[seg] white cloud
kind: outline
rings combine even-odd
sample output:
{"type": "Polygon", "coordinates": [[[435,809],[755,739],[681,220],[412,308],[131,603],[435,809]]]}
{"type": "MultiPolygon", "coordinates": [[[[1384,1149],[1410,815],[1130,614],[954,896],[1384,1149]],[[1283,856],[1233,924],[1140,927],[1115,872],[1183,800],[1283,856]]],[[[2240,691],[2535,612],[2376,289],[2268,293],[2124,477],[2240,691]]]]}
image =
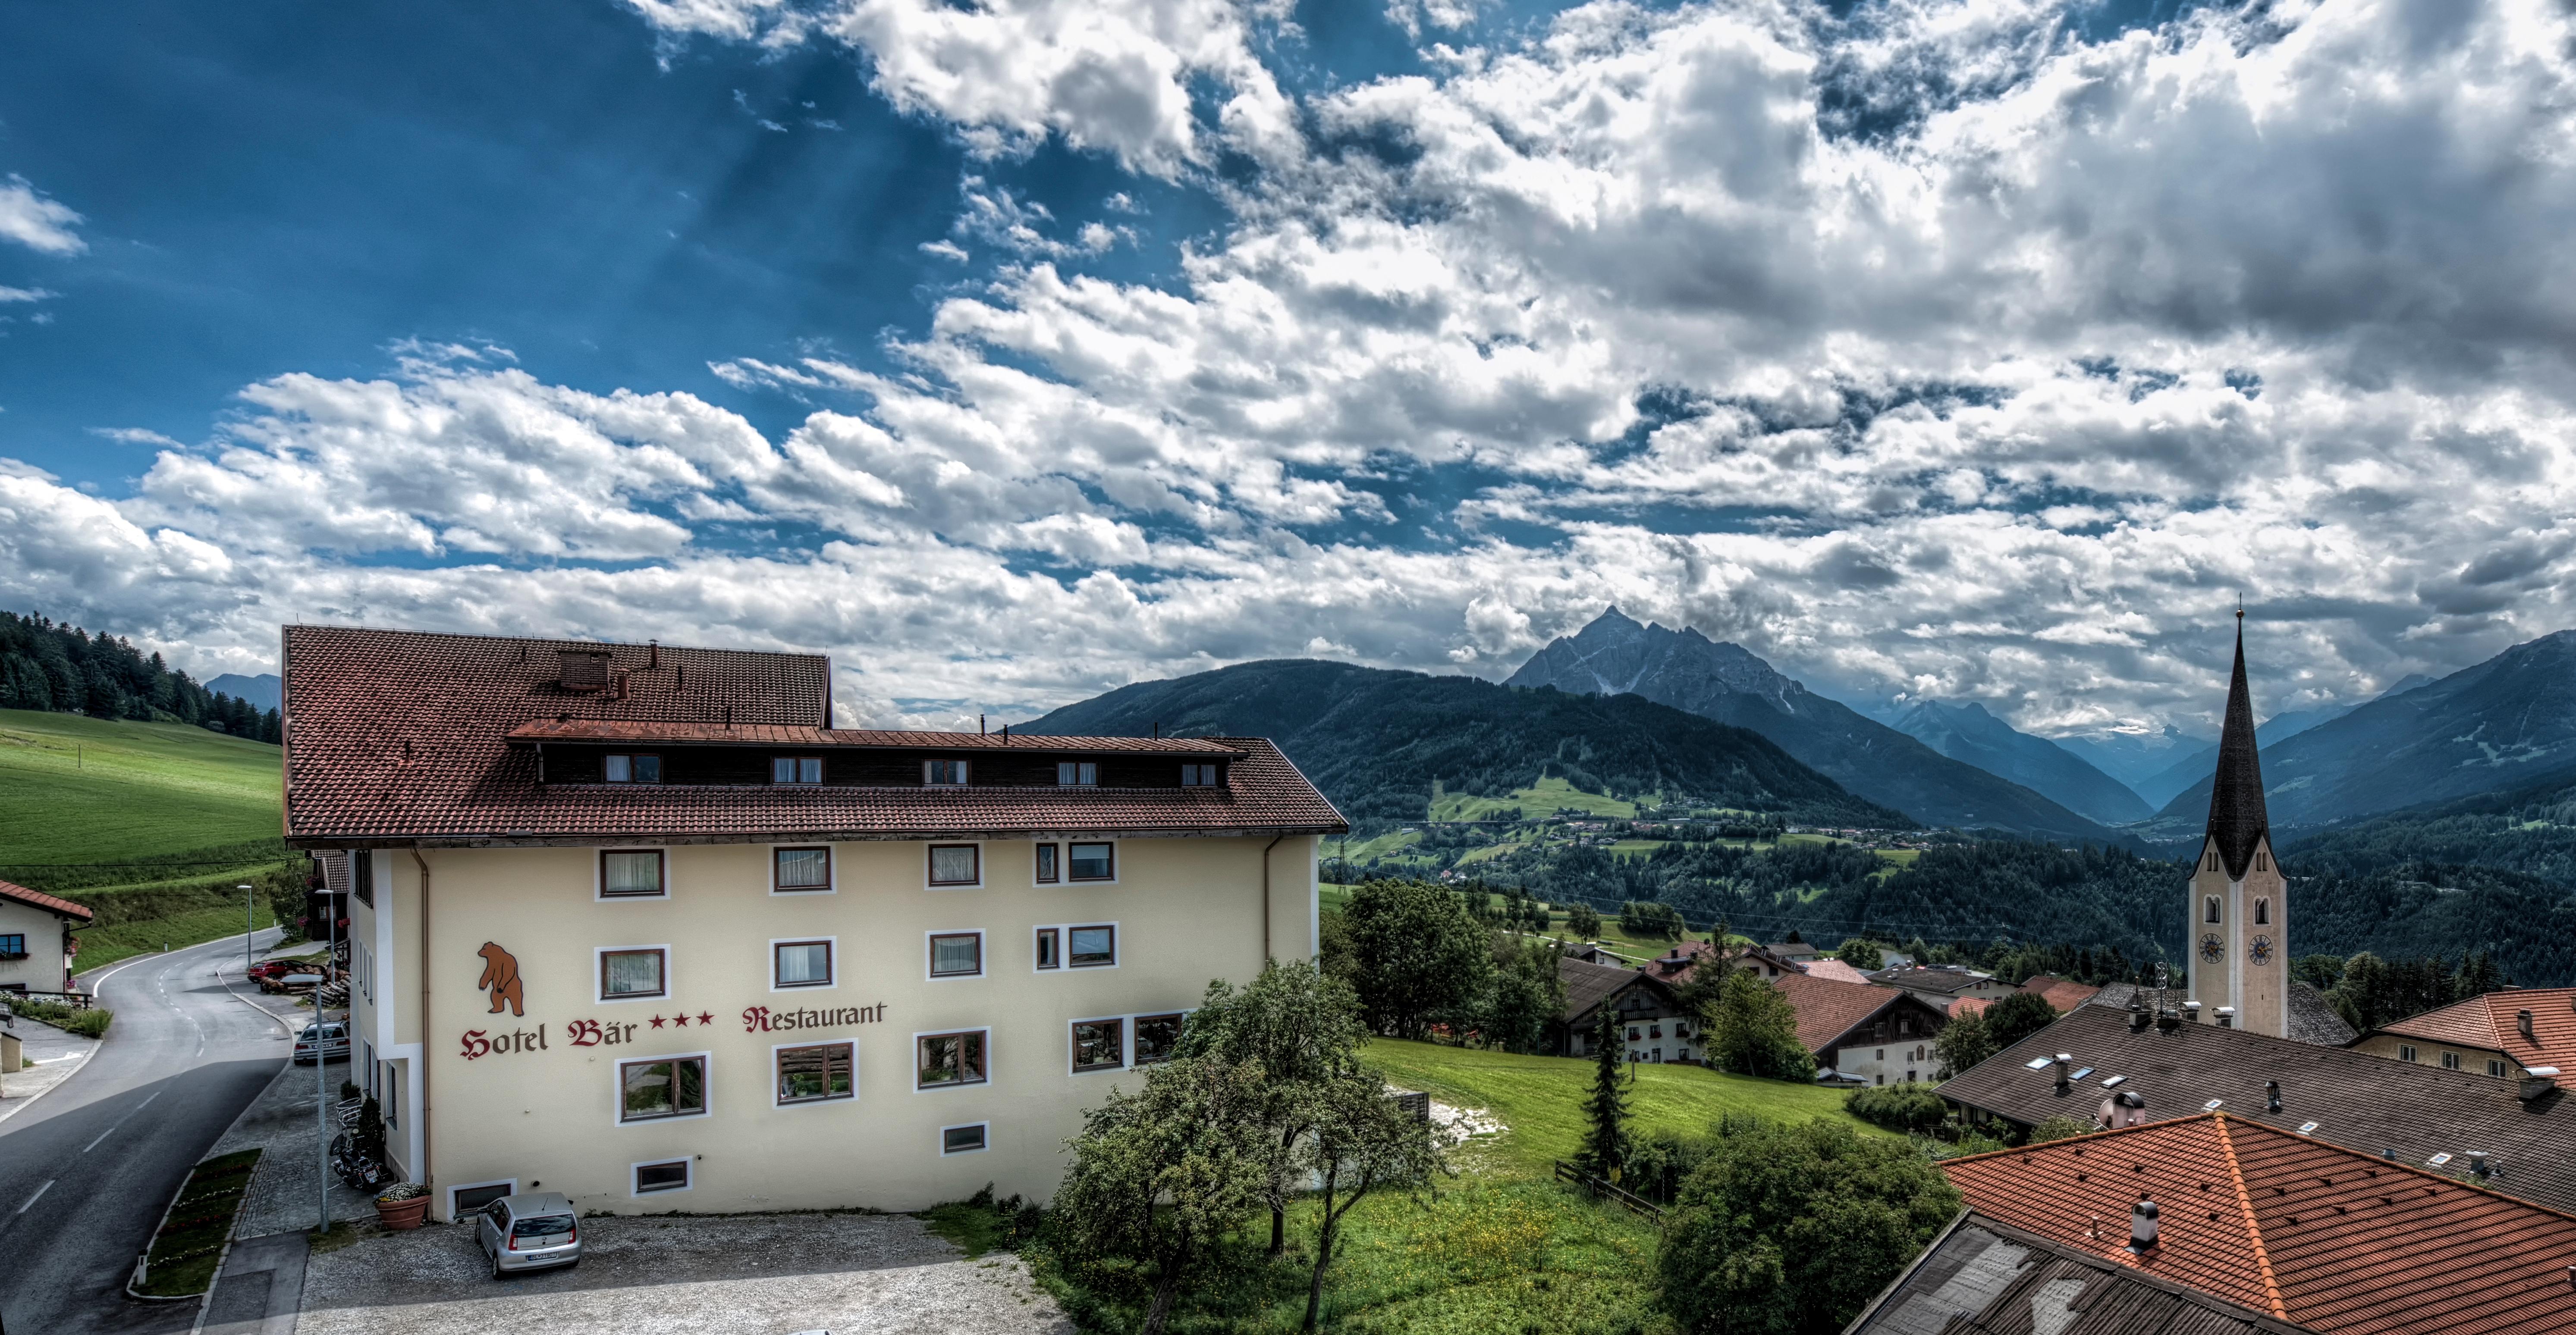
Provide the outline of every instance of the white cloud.
{"type": "Polygon", "coordinates": [[[22,176],[12,175],[0,181],[0,240],[13,241],[45,254],[63,256],[85,252],[87,243],[71,229],[85,220],[81,214],[56,201],[43,197],[22,176]]]}
{"type": "Polygon", "coordinates": [[[34,303],[52,298],[60,294],[46,290],[0,286],[0,304],[23,303],[34,303]]]}

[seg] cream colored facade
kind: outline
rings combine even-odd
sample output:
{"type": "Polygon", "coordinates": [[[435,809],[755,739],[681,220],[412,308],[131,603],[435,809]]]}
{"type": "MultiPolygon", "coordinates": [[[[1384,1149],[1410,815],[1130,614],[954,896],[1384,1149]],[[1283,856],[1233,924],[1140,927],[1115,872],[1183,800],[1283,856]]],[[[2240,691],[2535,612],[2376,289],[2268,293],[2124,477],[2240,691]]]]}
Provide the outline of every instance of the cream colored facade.
{"type": "Polygon", "coordinates": [[[982,842],[980,885],[932,888],[925,842],[833,844],[829,891],[773,891],[769,845],[705,844],[666,847],[662,898],[602,898],[599,849],[572,847],[374,849],[350,911],[354,1068],[387,1109],[389,1152],[405,1175],[430,1182],[436,1217],[450,1217],[457,1191],[495,1186],[566,1192],[582,1210],[701,1213],[854,1206],[906,1211],[968,1195],[989,1182],[1000,1195],[1051,1196],[1082,1113],[1135,1074],[1134,1025],[1125,1023],[1122,1069],[1074,1073],[1072,1024],[1188,1010],[1213,979],[1248,981],[1265,957],[1310,958],[1318,948],[1315,837],[1118,838],[1114,881],[1038,885],[1032,840],[982,842]],[[621,1064],[694,1055],[705,1060],[704,1113],[621,1122],[621,1064]],[[776,1049],[845,1040],[855,1046],[855,1096],[782,1106],[777,1097],[776,1049]],[[951,1088],[915,1088],[918,1035],[988,1030],[989,1079],[951,1088]],[[1039,928],[1115,924],[1116,959],[1107,967],[1036,969],[1039,928]],[[601,950],[663,949],[665,995],[629,1001],[600,998],[601,950]],[[828,940],[834,965],[828,986],[777,986],[773,942],[828,940]],[[930,934],[982,932],[982,973],[969,977],[929,977],[930,934]],[[637,1164],[687,1162],[686,1189],[637,1194],[637,1164]],[[516,961],[518,1005],[484,985],[488,943],[516,961]],[[987,1149],[943,1153],[943,1128],[984,1125],[987,1149]]]}
{"type": "Polygon", "coordinates": [[[2220,1007],[2234,1007],[2234,1025],[2268,1035],[2288,1037],[2286,989],[2290,967],[2286,883],[2274,862],[2267,834],[2258,840],[2242,879],[2231,879],[2214,838],[2207,839],[2189,887],[2190,940],[2189,997],[2202,1004],[2202,1022],[2218,1023],[2220,1007]]]}
{"type": "Polygon", "coordinates": [[[17,991],[55,993],[66,991],[69,961],[65,949],[65,919],[52,911],[0,896],[0,942],[15,936],[24,943],[17,959],[0,954],[0,988],[17,991]]]}
{"type": "Polygon", "coordinates": [[[2475,1045],[2389,1033],[2373,1033],[2352,1045],[2354,1050],[2372,1055],[2518,1081],[2529,1074],[2529,1069],[2512,1053],[2475,1045]]]}

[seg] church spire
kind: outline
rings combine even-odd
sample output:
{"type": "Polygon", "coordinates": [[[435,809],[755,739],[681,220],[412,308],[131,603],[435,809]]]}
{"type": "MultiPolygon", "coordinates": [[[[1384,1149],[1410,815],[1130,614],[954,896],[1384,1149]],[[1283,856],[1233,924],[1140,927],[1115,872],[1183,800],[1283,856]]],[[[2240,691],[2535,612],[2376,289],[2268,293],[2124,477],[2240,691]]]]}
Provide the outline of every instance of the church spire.
{"type": "Polygon", "coordinates": [[[2242,611],[2240,607],[2236,649],[2207,826],[2208,837],[2214,842],[2231,879],[2242,879],[2252,860],[2257,844],[2269,831],[2243,648],[2242,611]]]}

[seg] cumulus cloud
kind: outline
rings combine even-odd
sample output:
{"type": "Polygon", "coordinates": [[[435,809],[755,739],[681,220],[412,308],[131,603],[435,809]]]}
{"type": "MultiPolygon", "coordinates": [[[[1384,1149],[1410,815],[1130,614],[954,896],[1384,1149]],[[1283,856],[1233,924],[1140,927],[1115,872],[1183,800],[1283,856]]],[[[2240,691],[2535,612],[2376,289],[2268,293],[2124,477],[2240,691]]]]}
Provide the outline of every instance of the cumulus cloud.
{"type": "Polygon", "coordinates": [[[0,240],[13,241],[44,254],[62,256],[78,254],[87,250],[87,243],[71,229],[85,220],[82,215],[57,201],[42,196],[25,178],[13,174],[0,182],[0,240]]]}
{"type": "Polygon", "coordinates": [[[2447,671],[2576,620],[2576,411],[2567,217],[2576,201],[2576,30],[2547,0],[2288,0],[2096,39],[2045,0],[1888,0],[1842,20],[1792,0],[1571,8],[1530,38],[1287,103],[1252,52],[1271,10],[1209,3],[636,3],[662,32],[748,42],[847,41],[890,99],[1001,153],[1055,134],[1143,173],[1185,179],[1222,143],[1261,147],[1258,171],[1220,190],[1232,220],[1150,286],[1084,271],[1117,238],[972,179],[960,230],[924,251],[1006,257],[868,367],[833,357],[716,362],[728,385],[818,405],[774,436],[690,394],[568,390],[484,351],[414,350],[382,380],[265,380],[204,446],[166,448],[129,497],[102,502],[17,471],[0,587],[69,590],[192,645],[258,644],[281,616],[827,648],[845,669],[853,716],[888,722],[1035,709],[1124,681],[1283,653],[1498,674],[1608,605],[1737,641],[1827,685],[1980,701],[2051,733],[2208,718],[2236,596],[2254,613],[2268,710],[2367,696],[2409,671],[2447,671]],[[1197,80],[1222,90],[1211,120],[1182,92],[1197,80]]]}

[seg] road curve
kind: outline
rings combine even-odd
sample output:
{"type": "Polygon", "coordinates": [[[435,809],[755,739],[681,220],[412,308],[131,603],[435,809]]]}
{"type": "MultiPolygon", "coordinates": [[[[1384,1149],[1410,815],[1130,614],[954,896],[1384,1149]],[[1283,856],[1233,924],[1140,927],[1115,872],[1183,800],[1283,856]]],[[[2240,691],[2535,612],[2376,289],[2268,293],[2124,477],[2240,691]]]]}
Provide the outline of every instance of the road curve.
{"type": "MultiPolygon", "coordinates": [[[[0,1125],[0,1326],[30,1335],[137,1335],[188,1331],[196,1314],[195,1302],[140,1303],[122,1295],[131,1268],[183,1177],[275,1075],[291,1053],[280,1023],[231,994],[217,976],[218,966],[242,967],[243,942],[233,938],[111,965],[89,981],[101,1003],[116,1012],[105,1041],[86,1064],[30,1107],[0,1125]]],[[[263,945],[278,938],[271,928],[257,935],[263,945]]]]}

